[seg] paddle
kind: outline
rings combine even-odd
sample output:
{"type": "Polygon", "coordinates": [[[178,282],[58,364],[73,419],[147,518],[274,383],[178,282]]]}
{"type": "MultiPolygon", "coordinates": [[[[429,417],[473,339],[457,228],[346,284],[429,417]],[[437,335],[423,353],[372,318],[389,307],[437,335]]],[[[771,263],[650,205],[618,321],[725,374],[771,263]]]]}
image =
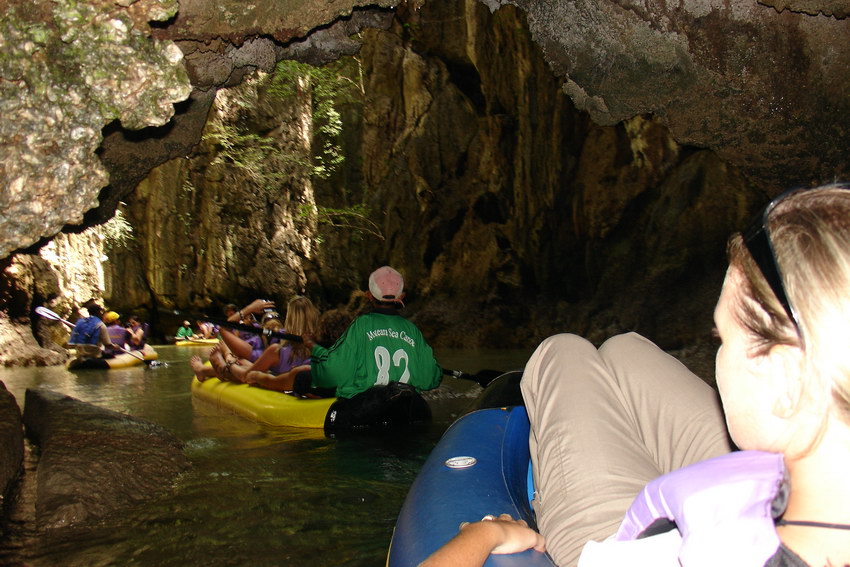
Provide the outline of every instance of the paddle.
{"type": "Polygon", "coordinates": [[[457,370],[442,368],[443,374],[451,376],[457,379],[461,379],[473,381],[477,383],[484,388],[496,378],[504,373],[504,371],[488,369],[482,370],[474,374],[467,373],[457,370]]]}
{"type": "MultiPolygon", "coordinates": [[[[62,318],[54,312],[42,306],[35,307],[35,312],[39,315],[45,318],[61,322],[73,330],[74,324],[62,318]]],[[[117,345],[114,345],[121,351],[134,357],[146,363],[151,362],[145,360],[144,357],[117,345]]]]}
{"type": "Polygon", "coordinates": [[[160,309],[161,312],[175,315],[190,320],[200,320],[209,322],[219,326],[241,331],[287,340],[293,342],[303,342],[301,336],[277,331],[273,331],[250,325],[202,315],[189,314],[179,310],[170,310],[160,309]]]}

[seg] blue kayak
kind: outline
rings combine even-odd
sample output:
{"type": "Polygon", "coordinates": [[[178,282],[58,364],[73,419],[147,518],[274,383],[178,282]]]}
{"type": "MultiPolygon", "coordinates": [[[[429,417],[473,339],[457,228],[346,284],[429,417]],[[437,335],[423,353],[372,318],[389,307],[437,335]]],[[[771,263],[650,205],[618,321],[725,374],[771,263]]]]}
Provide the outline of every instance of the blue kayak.
{"type": "MultiPolygon", "coordinates": [[[[524,406],[476,410],[457,420],[446,432],[432,452],[412,485],[400,512],[388,554],[387,567],[409,567],[417,565],[456,534],[460,523],[480,520],[484,515],[508,513],[514,518],[523,519],[532,527],[536,526],[530,502],[531,493],[530,458],[528,445],[529,423],[524,406]]],[[[547,554],[530,550],[519,554],[491,556],[484,565],[494,567],[532,566],[551,567],[555,565],[547,554]]]]}

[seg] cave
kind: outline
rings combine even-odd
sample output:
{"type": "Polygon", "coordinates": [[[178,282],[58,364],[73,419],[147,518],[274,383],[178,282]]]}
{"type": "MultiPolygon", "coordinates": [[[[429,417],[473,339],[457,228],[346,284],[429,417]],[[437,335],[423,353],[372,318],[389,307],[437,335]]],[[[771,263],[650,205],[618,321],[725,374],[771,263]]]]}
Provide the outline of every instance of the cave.
{"type": "MultiPolygon", "coordinates": [[[[850,173],[850,28],[845,1],[783,0],[679,3],[590,0],[555,4],[532,0],[405,1],[255,2],[193,0],[52,2],[31,10],[30,2],[6,2],[2,40],[3,220],[0,224],[2,353],[4,364],[53,362],[31,317],[34,304],[71,308],[97,287],[71,288],[71,277],[56,267],[86,261],[83,273],[105,272],[105,300],[118,309],[143,312],[159,323],[158,308],[210,311],[266,293],[280,300],[305,292],[326,308],[345,303],[375,265],[394,264],[409,281],[408,313],[437,346],[527,346],[554,332],[572,331],[600,340],[612,333],[635,329],[671,350],[706,339],[724,270],[725,241],[768,199],[785,189],[846,179],[850,173]],[[337,144],[346,161],[327,175],[316,175],[322,133],[296,128],[311,98],[269,99],[270,82],[283,64],[309,65],[316,69],[358,69],[358,95],[336,107],[344,132],[337,144]],[[309,173],[299,160],[259,160],[267,170],[246,173],[245,153],[224,153],[222,134],[210,130],[216,124],[238,125],[242,148],[272,143],[293,153],[305,139],[309,173]],[[102,264],[87,247],[61,240],[120,216],[133,230],[132,244],[116,248],[102,264]],[[238,96],[260,102],[252,112],[234,110],[238,96]]],[[[287,77],[308,77],[310,72],[290,66],[287,77]]]]}

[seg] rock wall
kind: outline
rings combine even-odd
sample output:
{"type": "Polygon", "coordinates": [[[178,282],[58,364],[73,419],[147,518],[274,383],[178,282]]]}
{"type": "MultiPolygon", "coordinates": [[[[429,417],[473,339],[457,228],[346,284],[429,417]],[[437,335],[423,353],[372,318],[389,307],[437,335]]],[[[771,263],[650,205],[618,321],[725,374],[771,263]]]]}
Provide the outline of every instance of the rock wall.
{"type": "Polygon", "coordinates": [[[687,0],[672,5],[662,0],[582,0],[556,3],[533,0],[507,0],[526,12],[532,34],[573,101],[599,124],[614,124],[640,114],[653,114],[667,126],[678,143],[710,148],[724,161],[740,168],[750,180],[773,193],[792,186],[818,184],[850,176],[850,151],[847,142],[850,131],[850,25],[846,2],[811,0],[770,2],[687,0]]]}
{"type": "Polygon", "coordinates": [[[180,51],[171,41],[151,41],[148,21],[165,21],[177,13],[177,0],[120,3],[104,0],[82,2],[60,0],[43,4],[19,1],[4,2],[0,18],[0,103],[0,143],[2,147],[0,205],[5,212],[0,222],[0,257],[57,233],[65,224],[80,224],[86,211],[96,205],[99,192],[108,182],[106,171],[96,155],[104,125],[118,119],[129,130],[164,124],[174,115],[173,103],[185,99],[191,91],[180,51]]]}
{"type": "Polygon", "coordinates": [[[222,159],[222,146],[213,142],[222,125],[248,124],[264,137],[272,131],[278,155],[316,152],[312,135],[286,125],[302,124],[311,115],[305,99],[293,106],[266,99],[259,81],[219,93],[202,146],[188,159],[173,160],[156,169],[138,188],[127,210],[135,228],[136,247],[109,261],[110,300],[136,306],[149,294],[156,304],[200,309],[269,294],[279,301],[306,290],[324,308],[346,301],[353,289],[362,289],[369,270],[385,262],[399,267],[408,278],[409,312],[436,345],[525,346],[552,332],[570,330],[600,339],[612,332],[637,329],[672,349],[706,335],[724,269],[725,238],[741,225],[766,196],[712,151],[680,145],[657,117],[638,116],[613,126],[600,126],[572,104],[532,38],[521,11],[508,5],[493,13],[479,2],[445,2],[398,13],[391,28],[362,33],[363,98],[343,105],[345,163],[328,179],[309,178],[303,170],[289,168],[280,187],[270,192],[242,165],[222,159]],[[305,224],[297,209],[314,201],[321,206],[342,207],[365,202],[379,236],[362,231],[305,224]],[[224,116],[225,105],[250,98],[259,110],[224,116]]]}
{"type": "Polygon", "coordinates": [[[724,238],[743,223],[760,197],[735,168],[726,166],[712,152],[679,145],[665,126],[652,117],[637,117],[616,126],[597,126],[564,95],[524,24],[523,13],[504,7],[492,14],[478,2],[431,4],[411,13],[399,13],[399,25],[390,33],[377,32],[363,53],[370,85],[363,138],[366,185],[374,190],[369,204],[392,212],[383,219],[387,244],[381,252],[392,263],[404,266],[424,308],[415,317],[439,343],[461,345],[530,345],[553,331],[570,330],[598,338],[617,331],[636,329],[671,347],[706,333],[722,273],[724,238]]]}
{"type": "MultiPolygon", "coordinates": [[[[13,0],[0,18],[5,56],[0,64],[4,157],[0,198],[10,215],[0,227],[0,256],[56,232],[65,222],[102,222],[152,168],[195,147],[217,88],[236,85],[257,69],[269,71],[281,57],[325,62],[366,44],[359,57],[367,68],[368,98],[346,143],[361,163],[313,190],[322,204],[366,200],[385,240],[355,240],[334,232],[317,247],[291,236],[304,228],[284,219],[280,235],[227,197],[187,195],[183,183],[162,185],[175,199],[162,213],[193,212],[200,223],[219,216],[239,229],[218,241],[191,238],[182,252],[152,255],[182,238],[172,216],[157,217],[167,232],[135,208],[133,222],[146,231],[144,247],[120,259],[105,277],[116,298],[133,305],[208,305],[274,288],[283,297],[300,290],[323,294],[328,305],[343,300],[376,263],[393,262],[409,272],[417,319],[445,343],[533,342],[539,334],[563,327],[593,334],[602,329],[638,328],[662,341],[681,342],[684,323],[657,316],[660,309],[705,313],[722,267],[719,241],[769,195],[791,184],[812,184],[850,175],[847,126],[850,115],[850,20],[840,2],[829,0],[754,3],[736,0],[722,4],[693,0],[677,5],[596,0],[553,4],[536,0],[329,2],[180,2],[169,0],[121,3],[95,0],[38,5],[13,0]],[[680,223],[705,210],[720,211],[715,227],[695,218],[689,228],[680,223]],[[688,245],[677,251],[673,234],[688,245]],[[507,336],[503,328],[524,328],[507,336]]],[[[192,175],[208,168],[193,160],[184,175],[196,189],[192,175]]],[[[271,219],[275,202],[261,199],[271,219]]],[[[203,235],[224,235],[211,226],[203,235]]]]}
{"type": "Polygon", "coordinates": [[[156,168],[138,187],[128,203],[128,219],[134,228],[134,241],[127,249],[112,255],[106,265],[108,285],[107,296],[112,304],[124,308],[140,306],[201,310],[209,308],[218,316],[223,304],[257,298],[259,292],[281,302],[307,286],[306,270],[313,254],[314,221],[301,211],[314,203],[308,170],[312,129],[309,89],[294,98],[284,99],[267,93],[267,80],[256,76],[238,87],[220,90],[212,107],[202,142],[187,159],[172,160],[156,168]]]}
{"type": "Polygon", "coordinates": [[[417,10],[398,12],[395,26],[389,32],[371,31],[361,54],[368,80],[362,130],[363,174],[367,203],[376,211],[386,239],[371,256],[372,265],[384,261],[402,267],[410,280],[415,319],[439,345],[526,345],[556,330],[570,330],[600,338],[611,332],[636,328],[668,346],[680,345],[706,333],[723,272],[725,237],[741,226],[764,195],[710,151],[678,144],[669,130],[656,117],[639,116],[614,126],[599,126],[572,104],[547,66],[541,49],[533,42],[521,11],[506,6],[492,13],[479,2],[430,3],[417,10]]]}
{"type": "Polygon", "coordinates": [[[64,341],[56,325],[45,322],[32,315],[32,305],[44,304],[58,295],[60,288],[57,275],[43,258],[33,255],[17,255],[0,262],[4,276],[0,279],[0,340],[0,362],[4,365],[41,365],[58,364],[67,359],[67,353],[55,343],[64,341]]]}

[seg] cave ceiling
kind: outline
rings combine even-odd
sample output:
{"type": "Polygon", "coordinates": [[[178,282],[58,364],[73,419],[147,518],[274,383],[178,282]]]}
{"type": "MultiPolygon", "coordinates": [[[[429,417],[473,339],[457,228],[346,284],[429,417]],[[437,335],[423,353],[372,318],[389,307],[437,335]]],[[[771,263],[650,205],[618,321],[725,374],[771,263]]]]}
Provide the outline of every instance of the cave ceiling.
{"type": "MultiPolygon", "coordinates": [[[[416,12],[426,0],[398,1],[304,0],[87,0],[32,4],[23,0],[4,0],[3,4],[0,77],[2,206],[7,213],[0,225],[0,257],[51,236],[63,228],[104,220],[153,166],[186,154],[197,141],[215,90],[238,83],[256,69],[270,70],[278,59],[291,58],[317,64],[358,51],[356,33],[364,27],[388,27],[389,19],[416,12]]],[[[843,0],[683,0],[675,4],[657,0],[576,0],[564,3],[539,0],[481,0],[492,12],[509,3],[525,12],[529,28],[568,96],[598,124],[614,124],[638,115],[654,115],[667,125],[679,143],[711,149],[770,194],[790,185],[807,185],[850,177],[850,2],[843,0]]]]}

